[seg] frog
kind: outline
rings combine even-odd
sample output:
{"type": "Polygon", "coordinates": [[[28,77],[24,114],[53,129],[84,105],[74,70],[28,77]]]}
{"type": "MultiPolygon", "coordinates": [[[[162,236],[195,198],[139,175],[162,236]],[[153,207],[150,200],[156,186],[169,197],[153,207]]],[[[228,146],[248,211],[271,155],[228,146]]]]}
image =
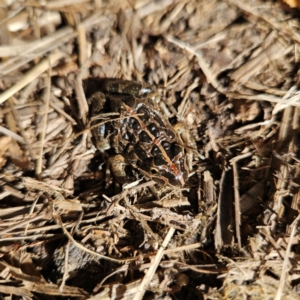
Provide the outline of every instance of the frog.
{"type": "Polygon", "coordinates": [[[186,150],[177,132],[166,117],[161,113],[157,104],[160,99],[160,95],[154,86],[136,81],[117,79],[108,79],[95,78],[89,79],[86,90],[89,90],[88,101],[90,114],[92,138],[95,146],[102,153],[112,148],[114,155],[109,158],[108,164],[114,166],[112,171],[117,178],[122,182],[126,182],[127,175],[124,166],[129,165],[138,170],[141,174],[159,184],[174,187],[183,187],[188,179],[189,173],[189,169],[187,165],[186,150]]]}

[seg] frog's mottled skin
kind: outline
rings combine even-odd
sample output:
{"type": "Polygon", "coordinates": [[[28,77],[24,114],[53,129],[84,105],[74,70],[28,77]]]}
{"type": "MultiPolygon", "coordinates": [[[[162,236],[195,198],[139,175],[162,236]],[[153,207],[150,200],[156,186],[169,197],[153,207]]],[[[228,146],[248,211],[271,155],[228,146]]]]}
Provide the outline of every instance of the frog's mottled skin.
{"type": "MultiPolygon", "coordinates": [[[[121,154],[125,157],[127,162],[137,169],[146,176],[161,184],[165,184],[173,186],[183,186],[188,176],[188,171],[184,147],[180,143],[177,134],[173,127],[163,115],[155,107],[154,100],[157,100],[158,95],[153,87],[145,85],[139,82],[121,80],[119,79],[89,79],[89,84],[92,90],[89,100],[90,104],[91,117],[96,120],[97,116],[104,116],[111,112],[110,121],[93,129],[93,136],[97,147],[101,152],[113,147],[115,154],[121,154]]],[[[97,119],[93,124],[101,122],[97,119]]]]}

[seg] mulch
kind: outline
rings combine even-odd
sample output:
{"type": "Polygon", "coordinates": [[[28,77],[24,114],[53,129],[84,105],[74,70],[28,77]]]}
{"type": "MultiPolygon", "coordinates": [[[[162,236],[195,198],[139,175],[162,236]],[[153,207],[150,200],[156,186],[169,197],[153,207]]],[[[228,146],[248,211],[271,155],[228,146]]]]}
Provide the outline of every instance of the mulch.
{"type": "Polygon", "coordinates": [[[0,299],[292,299],[300,299],[300,251],[299,212],[300,208],[299,111],[300,19],[296,1],[221,0],[133,0],[42,1],[4,1],[0,7],[0,247],[0,299]],[[144,82],[156,88],[160,96],[159,108],[161,116],[173,126],[181,125],[183,136],[188,137],[186,152],[190,165],[189,177],[184,186],[174,188],[155,182],[130,165],[126,166],[133,178],[130,182],[120,183],[109,169],[109,161],[112,149],[102,153],[95,147],[91,131],[93,125],[85,84],[90,78],[110,78],[144,82]]]}

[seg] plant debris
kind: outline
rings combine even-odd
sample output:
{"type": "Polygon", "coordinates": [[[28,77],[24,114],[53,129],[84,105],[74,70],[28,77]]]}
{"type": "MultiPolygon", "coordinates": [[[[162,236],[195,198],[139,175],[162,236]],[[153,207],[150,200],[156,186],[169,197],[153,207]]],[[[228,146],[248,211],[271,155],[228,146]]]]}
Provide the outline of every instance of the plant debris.
{"type": "MultiPolygon", "coordinates": [[[[0,9],[0,201],[0,294],[5,299],[125,299],[300,299],[300,276],[299,187],[300,183],[299,142],[299,94],[300,22],[296,4],[290,7],[279,1],[240,0],[212,1],[187,0],[85,1],[48,1],[4,1],[0,9]],[[179,133],[186,150],[189,177],[184,186],[175,188],[160,184],[119,158],[134,180],[120,183],[109,169],[111,151],[101,152],[95,147],[91,132],[96,125],[91,121],[85,83],[91,78],[118,78],[146,83],[155,86],[162,99],[156,104],[161,113],[179,133]]],[[[100,115],[98,122],[105,122],[110,115],[100,115]]]]}

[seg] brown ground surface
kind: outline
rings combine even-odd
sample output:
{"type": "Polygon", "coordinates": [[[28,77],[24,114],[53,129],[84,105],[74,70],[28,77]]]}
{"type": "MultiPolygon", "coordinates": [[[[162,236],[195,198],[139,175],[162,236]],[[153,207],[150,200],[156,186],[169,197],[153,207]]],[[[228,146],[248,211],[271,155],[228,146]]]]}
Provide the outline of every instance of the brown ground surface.
{"type": "Polygon", "coordinates": [[[285,10],[286,6],[274,1],[229,0],[225,1],[175,0],[120,0],[72,1],[1,1],[0,12],[0,287],[2,299],[88,299],[300,299],[300,235],[299,231],[300,131],[299,101],[300,23],[297,10],[285,10]],[[183,188],[171,188],[157,184],[133,169],[135,180],[122,185],[113,176],[107,177],[108,153],[102,155],[93,145],[90,130],[89,109],[81,82],[91,77],[116,78],[146,82],[156,86],[161,95],[160,113],[174,125],[179,121],[185,124],[183,131],[195,142],[185,155],[193,158],[190,176],[183,188]]]}

